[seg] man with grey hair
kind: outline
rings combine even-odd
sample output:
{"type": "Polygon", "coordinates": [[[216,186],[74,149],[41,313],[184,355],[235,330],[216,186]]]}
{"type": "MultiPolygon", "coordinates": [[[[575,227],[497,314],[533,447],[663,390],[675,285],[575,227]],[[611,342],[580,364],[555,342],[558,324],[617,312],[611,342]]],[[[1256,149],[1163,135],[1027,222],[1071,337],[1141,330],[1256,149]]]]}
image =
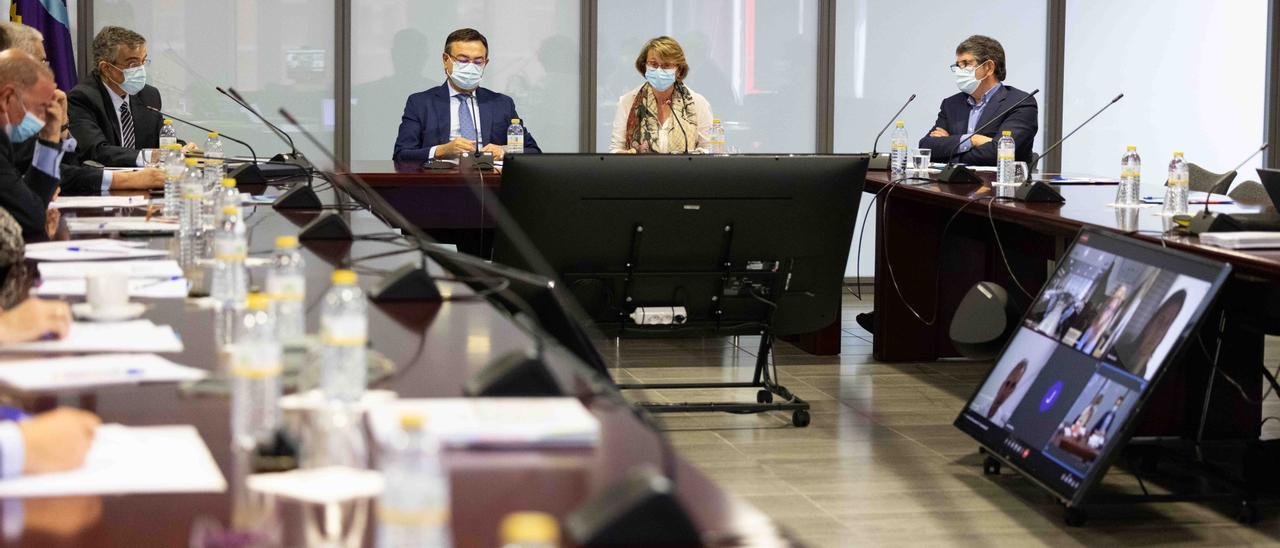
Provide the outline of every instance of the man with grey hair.
{"type": "MultiPolygon", "coordinates": [[[[96,167],[83,166],[75,154],[66,154],[61,171],[61,195],[98,195],[111,189],[120,190],[164,188],[164,173],[157,168],[146,168],[141,170],[115,172],[96,167]]],[[[0,30],[8,38],[10,46],[29,55],[37,61],[47,65],[47,56],[42,33],[30,26],[9,22],[0,22],[0,30]]],[[[23,172],[30,167],[34,151],[34,141],[14,145],[14,162],[23,172]]]]}
{"type": "Polygon", "coordinates": [[[997,140],[1004,131],[1010,131],[1016,143],[1015,157],[1019,161],[1030,161],[1035,137],[1038,130],[1038,107],[1034,98],[1024,101],[1028,93],[1003,83],[1006,76],[1005,52],[999,41],[986,36],[974,35],[961,42],[955,50],[955,63],[950,67],[959,92],[943,101],[934,128],[919,143],[920,148],[931,148],[934,160],[959,162],[964,164],[994,166],[997,159],[997,140]],[[975,129],[992,121],[981,133],[975,133],[975,129]]]}
{"type": "Polygon", "coordinates": [[[71,134],[78,140],[80,159],[96,161],[106,166],[121,167],[144,167],[142,150],[159,147],[159,135],[163,121],[162,116],[149,108],[162,109],[159,90],[147,84],[148,51],[145,37],[123,27],[107,26],[100,30],[93,41],[92,47],[95,69],[68,94],[71,134]]]}
{"type": "Polygon", "coordinates": [[[0,205],[18,222],[27,241],[46,239],[46,210],[59,186],[60,166],[64,153],[75,146],[73,139],[64,140],[63,127],[65,120],[65,96],[57,89],[52,72],[45,66],[21,51],[10,49],[0,52],[0,116],[6,128],[0,135],[0,205]],[[13,162],[13,146],[36,138],[31,168],[23,172],[13,162]]]}

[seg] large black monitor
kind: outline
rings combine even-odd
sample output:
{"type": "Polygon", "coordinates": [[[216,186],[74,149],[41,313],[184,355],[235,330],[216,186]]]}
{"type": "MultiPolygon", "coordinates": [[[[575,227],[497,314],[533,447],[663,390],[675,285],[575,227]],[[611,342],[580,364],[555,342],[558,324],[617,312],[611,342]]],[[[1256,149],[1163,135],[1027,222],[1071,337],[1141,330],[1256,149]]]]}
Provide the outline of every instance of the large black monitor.
{"type": "Polygon", "coordinates": [[[956,419],[955,425],[976,439],[991,455],[1011,465],[1071,505],[1080,505],[1090,488],[1100,480],[1114,455],[1130,434],[1138,416],[1165,369],[1177,359],[1230,272],[1230,266],[1107,232],[1084,229],[1034,302],[988,376],[956,419]]]}
{"type": "MultiPolygon", "coordinates": [[[[733,325],[751,325],[773,308],[772,332],[777,335],[811,332],[829,326],[839,315],[843,278],[868,161],[866,155],[744,156],[702,156],[549,154],[512,156],[504,167],[500,199],[557,276],[601,329],[626,328],[636,307],[684,306],[690,330],[700,323],[722,332],[733,325]]],[[[534,271],[507,235],[499,234],[495,243],[494,261],[534,271]]]]}

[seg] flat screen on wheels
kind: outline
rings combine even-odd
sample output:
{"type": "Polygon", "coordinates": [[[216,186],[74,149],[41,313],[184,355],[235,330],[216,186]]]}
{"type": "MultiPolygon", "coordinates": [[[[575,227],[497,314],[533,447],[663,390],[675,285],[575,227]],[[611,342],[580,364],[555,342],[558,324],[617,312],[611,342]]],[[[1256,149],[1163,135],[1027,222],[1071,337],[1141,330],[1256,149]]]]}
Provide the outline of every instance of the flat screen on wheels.
{"type": "Polygon", "coordinates": [[[1031,306],[992,369],[955,421],[956,426],[976,439],[990,453],[1048,489],[1071,505],[1081,504],[1089,489],[1101,479],[1111,460],[1135,426],[1136,419],[1164,371],[1185,347],[1230,271],[1230,266],[1114,234],[1084,229],[1031,306]]]}

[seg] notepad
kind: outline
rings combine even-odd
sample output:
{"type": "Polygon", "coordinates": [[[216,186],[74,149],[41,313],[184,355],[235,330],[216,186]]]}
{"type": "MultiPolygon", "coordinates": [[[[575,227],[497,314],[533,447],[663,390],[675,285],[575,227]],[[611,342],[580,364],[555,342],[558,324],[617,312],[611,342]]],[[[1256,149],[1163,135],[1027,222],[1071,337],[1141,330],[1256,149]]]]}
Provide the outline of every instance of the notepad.
{"type": "Polygon", "coordinates": [[[511,449],[593,447],[599,443],[600,429],[598,420],[575,398],[439,398],[435,399],[403,399],[370,409],[367,413],[373,437],[381,443],[391,440],[399,430],[400,419],[406,412],[421,415],[427,428],[448,447],[511,449]]]}
{"type": "Polygon", "coordinates": [[[54,392],[64,390],[90,387],[150,383],[167,383],[200,380],[208,375],[207,371],[178,364],[154,354],[100,354],[95,355],[35,360],[0,361],[0,382],[23,392],[54,392]]]}
{"type": "Polygon", "coordinates": [[[121,232],[151,233],[158,234],[176,233],[179,228],[179,223],[172,219],[154,218],[148,220],[142,217],[78,217],[65,220],[69,232],[73,234],[92,233],[121,232]]]}
{"type": "Polygon", "coordinates": [[[93,261],[107,259],[117,260],[164,256],[168,254],[165,250],[147,249],[144,242],[136,242],[106,239],[84,239],[78,240],[32,243],[25,245],[25,258],[37,261],[93,261]]]}
{"type": "Polygon", "coordinates": [[[77,353],[138,352],[177,353],[183,350],[182,341],[170,326],[156,324],[146,319],[121,322],[72,322],[66,338],[58,340],[46,340],[0,346],[0,353],[77,353]]]}
{"type": "Polygon", "coordinates": [[[219,493],[227,491],[226,481],[196,428],[189,425],[132,427],[108,423],[97,428],[94,439],[83,466],[67,472],[35,475],[0,480],[0,497],[11,498],[155,493],[219,493]]]}
{"type": "Polygon", "coordinates": [[[151,202],[147,196],[61,196],[49,204],[50,209],[102,208],[117,207],[146,207],[151,202]]]}

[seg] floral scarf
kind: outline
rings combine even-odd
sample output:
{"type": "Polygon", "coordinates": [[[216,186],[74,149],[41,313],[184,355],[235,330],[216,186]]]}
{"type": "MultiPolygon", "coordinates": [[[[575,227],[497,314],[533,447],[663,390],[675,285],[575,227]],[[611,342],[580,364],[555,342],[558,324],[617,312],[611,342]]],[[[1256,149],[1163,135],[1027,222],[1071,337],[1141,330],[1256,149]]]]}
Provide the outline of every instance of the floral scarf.
{"type": "MultiPolygon", "coordinates": [[[[626,132],[626,146],[640,153],[665,152],[658,150],[660,124],[658,120],[658,102],[650,84],[645,83],[637,93],[627,119],[626,132]]],[[[676,126],[668,133],[667,152],[678,153],[693,151],[696,145],[698,122],[694,109],[692,93],[680,82],[675,82],[676,89],[671,98],[672,113],[676,126]]]]}

